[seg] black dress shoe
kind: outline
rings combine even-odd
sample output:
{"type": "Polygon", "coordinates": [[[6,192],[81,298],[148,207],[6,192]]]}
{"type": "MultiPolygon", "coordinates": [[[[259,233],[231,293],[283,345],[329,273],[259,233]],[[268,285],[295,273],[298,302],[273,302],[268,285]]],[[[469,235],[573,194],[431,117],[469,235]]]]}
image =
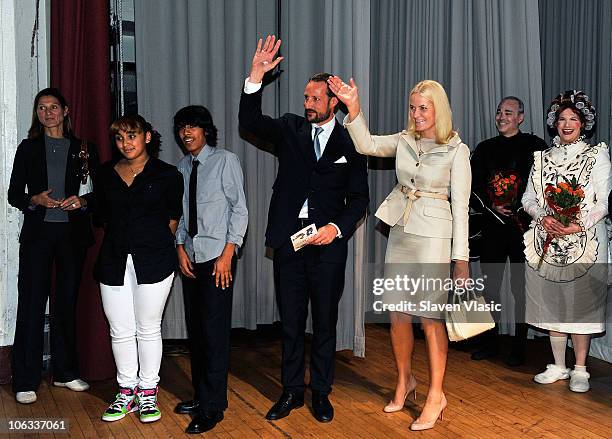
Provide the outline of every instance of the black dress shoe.
{"type": "Polygon", "coordinates": [[[180,414],[192,414],[197,412],[199,408],[199,402],[196,400],[189,400],[187,401],[183,401],[178,403],[174,409],[175,413],[180,414]]]}
{"type": "Polygon", "coordinates": [[[513,367],[517,367],[523,365],[525,362],[525,354],[524,350],[512,350],[510,354],[505,361],[508,366],[513,367]]]}
{"type": "Polygon", "coordinates": [[[471,354],[471,359],[477,361],[479,361],[491,358],[497,356],[498,352],[498,348],[489,347],[485,347],[476,351],[471,354]]]}
{"type": "Polygon", "coordinates": [[[212,411],[210,412],[198,413],[192,420],[189,425],[186,429],[186,433],[193,434],[198,434],[206,432],[212,429],[224,418],[223,411],[212,411]]]}
{"type": "Polygon", "coordinates": [[[272,420],[276,420],[281,419],[287,416],[293,409],[301,407],[304,405],[304,398],[303,393],[298,394],[293,392],[284,391],[280,398],[272,407],[268,412],[265,419],[272,420]]]}
{"type": "Polygon", "coordinates": [[[314,417],[320,422],[328,422],[332,421],[334,415],[334,411],[333,407],[328,398],[328,396],[319,392],[313,392],[312,397],[312,405],[314,417]]]}

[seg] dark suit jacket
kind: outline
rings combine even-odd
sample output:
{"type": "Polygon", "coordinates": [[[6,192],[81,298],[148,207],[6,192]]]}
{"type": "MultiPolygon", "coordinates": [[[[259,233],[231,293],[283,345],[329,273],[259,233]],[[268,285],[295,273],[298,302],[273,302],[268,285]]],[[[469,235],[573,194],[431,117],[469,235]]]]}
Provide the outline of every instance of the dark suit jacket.
{"type": "Polygon", "coordinates": [[[279,166],[270,204],[266,234],[266,246],[276,249],[287,243],[291,234],[295,233],[298,215],[304,202],[308,197],[309,219],[319,228],[331,222],[335,223],[341,230],[342,238],[336,239],[329,245],[321,247],[321,259],[331,262],[343,262],[347,257],[347,241],[352,234],[358,221],[364,216],[369,200],[366,157],[357,153],[347,132],[338,121],[319,161],[316,160],[311,133],[312,125],[303,117],[288,113],[277,119],[262,114],[261,108],[262,90],[252,94],[242,93],[239,114],[240,126],[259,137],[274,144],[279,166]],[[347,163],[334,163],[344,157],[347,163]]]}
{"type": "MultiPolygon", "coordinates": [[[[31,197],[48,189],[48,182],[44,136],[34,139],[26,139],[21,142],[17,149],[12,170],[8,193],[8,200],[10,204],[24,213],[24,220],[20,236],[20,242],[35,240],[41,238],[42,230],[41,226],[44,220],[46,208],[38,205],[35,209],[29,209],[31,197]]],[[[71,229],[71,236],[77,244],[88,246],[94,243],[89,214],[93,207],[94,199],[93,194],[88,194],[82,197],[87,200],[87,209],[69,212],[69,221],[71,229]]],[[[81,141],[74,137],[70,137],[70,145],[68,153],[65,178],[65,191],[66,197],[78,194],[80,182],[80,166],[78,154],[81,148],[81,141]]],[[[98,162],[98,157],[94,145],[88,143],[90,178],[95,182],[95,174],[98,162]]],[[[53,198],[53,192],[49,195],[53,198]]]]}

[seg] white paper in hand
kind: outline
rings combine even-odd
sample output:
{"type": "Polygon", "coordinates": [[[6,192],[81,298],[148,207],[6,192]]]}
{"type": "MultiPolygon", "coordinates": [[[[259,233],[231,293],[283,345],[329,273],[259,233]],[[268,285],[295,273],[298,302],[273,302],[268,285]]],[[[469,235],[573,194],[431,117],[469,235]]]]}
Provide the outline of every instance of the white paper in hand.
{"type": "Polygon", "coordinates": [[[295,251],[297,251],[306,245],[306,241],[317,233],[317,229],[314,223],[305,227],[294,234],[290,238],[293,245],[295,251]]]}

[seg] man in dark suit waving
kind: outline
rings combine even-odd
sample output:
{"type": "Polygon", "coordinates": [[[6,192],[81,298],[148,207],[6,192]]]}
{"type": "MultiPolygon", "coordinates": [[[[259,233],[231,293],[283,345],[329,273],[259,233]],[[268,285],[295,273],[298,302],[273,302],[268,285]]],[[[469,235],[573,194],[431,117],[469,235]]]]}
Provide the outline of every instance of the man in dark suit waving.
{"type": "Polygon", "coordinates": [[[288,113],[276,119],[263,115],[261,110],[262,82],[265,73],[275,68],[283,58],[277,56],[281,41],[270,35],[265,41],[259,40],[253,59],[250,75],[245,82],[240,104],[239,119],[241,126],[258,137],[274,144],[279,166],[270,204],[266,234],[266,245],[274,249],[274,268],[277,298],[282,324],[282,395],[265,417],[271,420],[282,419],[293,409],[304,405],[304,336],[310,298],[313,323],[313,338],[310,365],[310,383],[315,418],[321,422],[330,422],[333,417],[333,408],[328,398],[333,380],[338,304],[343,290],[348,241],[357,223],[364,215],[369,201],[366,158],[357,153],[347,132],[334,118],[338,100],[328,88],[327,81],[330,75],[323,73],[315,75],[308,81],[304,93],[305,117],[288,113]],[[318,230],[301,250],[294,250],[290,236],[313,223],[318,230]]]}

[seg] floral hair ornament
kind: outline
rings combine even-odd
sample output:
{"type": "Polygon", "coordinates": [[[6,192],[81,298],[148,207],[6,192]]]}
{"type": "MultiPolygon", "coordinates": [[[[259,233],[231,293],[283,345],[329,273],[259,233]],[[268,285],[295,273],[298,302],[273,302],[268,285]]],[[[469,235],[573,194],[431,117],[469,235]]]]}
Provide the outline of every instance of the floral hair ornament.
{"type": "Polygon", "coordinates": [[[592,136],[594,128],[596,124],[597,116],[596,109],[590,101],[589,95],[579,90],[569,90],[558,95],[551,103],[547,111],[547,117],[546,122],[549,133],[553,136],[556,134],[556,123],[562,110],[569,108],[576,112],[583,123],[583,132],[587,138],[592,136]]]}

